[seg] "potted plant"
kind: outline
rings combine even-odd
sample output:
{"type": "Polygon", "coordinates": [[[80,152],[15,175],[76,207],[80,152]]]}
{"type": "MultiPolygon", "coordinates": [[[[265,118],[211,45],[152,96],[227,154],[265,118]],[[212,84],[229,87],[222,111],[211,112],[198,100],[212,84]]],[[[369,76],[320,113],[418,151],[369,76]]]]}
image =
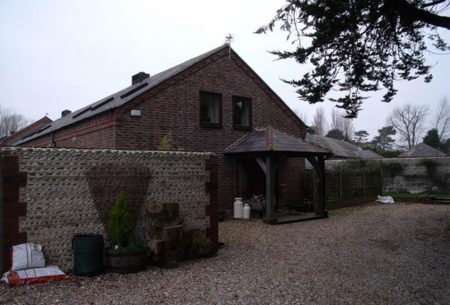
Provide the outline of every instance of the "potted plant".
{"type": "Polygon", "coordinates": [[[127,273],[137,272],[144,269],[146,265],[146,249],[138,241],[134,233],[136,223],[129,210],[127,199],[125,193],[120,192],[116,198],[107,224],[111,245],[107,252],[108,266],[112,272],[127,273]]]}

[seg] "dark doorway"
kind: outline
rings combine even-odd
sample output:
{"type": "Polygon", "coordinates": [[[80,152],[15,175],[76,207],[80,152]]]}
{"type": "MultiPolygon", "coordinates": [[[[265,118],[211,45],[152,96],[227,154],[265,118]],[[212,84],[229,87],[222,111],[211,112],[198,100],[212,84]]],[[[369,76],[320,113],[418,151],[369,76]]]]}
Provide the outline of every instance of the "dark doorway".
{"type": "Polygon", "coordinates": [[[239,175],[240,192],[244,198],[249,198],[253,195],[261,195],[261,194],[265,196],[266,192],[266,179],[265,174],[261,168],[257,163],[255,159],[251,158],[247,159],[243,159],[239,161],[240,166],[239,175]]]}

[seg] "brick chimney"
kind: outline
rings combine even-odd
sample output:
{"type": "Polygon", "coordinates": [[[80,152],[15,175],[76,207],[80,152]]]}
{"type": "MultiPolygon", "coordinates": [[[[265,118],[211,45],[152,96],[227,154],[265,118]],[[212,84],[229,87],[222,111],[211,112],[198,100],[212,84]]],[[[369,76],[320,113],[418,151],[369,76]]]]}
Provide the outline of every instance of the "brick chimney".
{"type": "Polygon", "coordinates": [[[61,113],[61,117],[64,117],[71,113],[71,111],[67,109],[65,111],[64,109],[61,113]]]}
{"type": "Polygon", "coordinates": [[[143,72],[140,72],[132,76],[132,85],[139,83],[146,79],[150,77],[151,76],[147,73],[143,72]]]}

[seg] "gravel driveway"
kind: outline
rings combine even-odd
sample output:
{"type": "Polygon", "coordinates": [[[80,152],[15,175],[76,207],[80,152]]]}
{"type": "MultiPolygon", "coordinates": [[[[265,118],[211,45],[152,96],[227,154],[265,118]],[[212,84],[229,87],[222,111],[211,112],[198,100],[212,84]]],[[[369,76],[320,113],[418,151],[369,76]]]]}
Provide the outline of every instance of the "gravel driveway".
{"type": "Polygon", "coordinates": [[[220,239],[226,244],[214,258],[184,263],[177,269],[148,268],[145,272],[128,275],[107,274],[91,278],[72,277],[69,281],[14,288],[0,287],[0,304],[218,304],[409,304],[450,304],[450,206],[437,205],[404,204],[384,205],[373,204],[368,206],[331,211],[328,219],[275,226],[265,225],[258,221],[227,221],[220,224],[220,239]]]}

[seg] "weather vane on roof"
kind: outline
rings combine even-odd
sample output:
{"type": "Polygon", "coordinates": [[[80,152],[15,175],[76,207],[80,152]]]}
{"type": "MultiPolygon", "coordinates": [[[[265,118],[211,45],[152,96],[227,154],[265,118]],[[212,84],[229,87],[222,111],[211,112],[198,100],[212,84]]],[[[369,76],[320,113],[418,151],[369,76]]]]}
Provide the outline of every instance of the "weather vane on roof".
{"type": "Polygon", "coordinates": [[[230,45],[232,40],[234,39],[233,35],[230,33],[225,37],[226,39],[226,44],[230,45]]]}
{"type": "Polygon", "coordinates": [[[231,42],[234,38],[232,34],[230,33],[225,37],[226,39],[226,43],[228,46],[228,57],[231,58],[231,42]]]}

